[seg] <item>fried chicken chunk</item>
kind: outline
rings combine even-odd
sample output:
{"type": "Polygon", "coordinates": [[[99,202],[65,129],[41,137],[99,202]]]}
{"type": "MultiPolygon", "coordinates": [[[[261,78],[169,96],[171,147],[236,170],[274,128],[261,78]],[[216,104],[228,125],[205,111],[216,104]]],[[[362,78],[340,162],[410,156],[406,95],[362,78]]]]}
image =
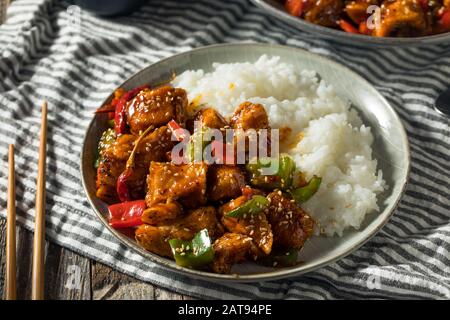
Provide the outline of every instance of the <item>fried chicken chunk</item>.
{"type": "Polygon", "coordinates": [[[175,201],[173,201],[169,198],[166,203],[158,203],[147,209],[143,212],[142,219],[143,222],[152,225],[160,225],[168,223],[177,218],[181,216],[183,212],[182,206],[175,201]]]}
{"type": "Polygon", "coordinates": [[[201,206],[206,203],[206,178],[208,166],[204,163],[192,163],[181,165],[176,165],[169,163],[155,162],[151,162],[150,168],[150,172],[147,179],[147,183],[148,189],[146,197],[147,206],[150,207],[158,203],[165,202],[170,198],[179,201],[185,208],[192,208],[201,206]]]}
{"type": "Polygon", "coordinates": [[[217,273],[230,273],[231,269],[234,264],[242,262],[249,258],[256,257],[257,249],[254,245],[251,238],[241,234],[233,233],[225,233],[224,235],[215,241],[213,245],[214,253],[214,259],[212,265],[213,271],[217,273]]]}
{"type": "Polygon", "coordinates": [[[264,212],[253,214],[245,215],[239,218],[229,217],[225,215],[234,209],[239,207],[250,199],[246,196],[241,196],[223,205],[219,210],[221,217],[221,221],[227,230],[231,232],[243,234],[249,236],[255,244],[266,255],[271,252],[273,241],[273,236],[270,224],[269,223],[264,212]]]}
{"type": "Polygon", "coordinates": [[[344,0],[313,0],[306,3],[304,10],[304,19],[307,21],[324,26],[329,27],[336,27],[340,16],[342,11],[344,7],[344,0]]]}
{"type": "Polygon", "coordinates": [[[304,211],[290,198],[278,191],[275,191],[266,196],[270,202],[269,211],[268,209],[267,217],[271,225],[274,236],[273,243],[274,247],[281,248],[291,248],[298,249],[302,248],[305,242],[313,233],[314,223],[313,219],[304,211]]]}
{"type": "Polygon", "coordinates": [[[179,88],[174,88],[170,86],[165,86],[154,89],[145,89],[140,92],[128,103],[126,111],[127,120],[131,130],[131,133],[138,134],[151,125],[158,127],[165,124],[173,119],[180,124],[184,123],[185,119],[185,111],[188,103],[186,90],[179,88]]]}
{"type": "Polygon", "coordinates": [[[207,228],[211,238],[214,239],[221,235],[222,231],[219,225],[216,215],[216,211],[214,207],[202,207],[195,210],[191,211],[185,216],[177,219],[166,225],[154,226],[147,224],[143,224],[136,229],[135,236],[137,242],[147,250],[162,256],[173,257],[168,240],[172,239],[191,240],[198,231],[207,228]]]}
{"type": "Polygon", "coordinates": [[[413,36],[420,36],[425,35],[430,31],[425,14],[417,0],[385,0],[381,7],[381,23],[377,26],[373,32],[373,35],[381,37],[392,36],[404,37],[413,36]]]}
{"type": "Polygon", "coordinates": [[[230,123],[231,127],[235,129],[241,129],[245,130],[252,129],[258,130],[259,129],[265,129],[269,128],[269,122],[267,113],[264,108],[261,104],[254,104],[250,102],[244,102],[237,108],[231,118],[230,123]]]}
{"type": "Polygon", "coordinates": [[[213,108],[203,108],[196,113],[194,117],[194,121],[199,121],[205,126],[211,128],[220,129],[226,127],[228,124],[221,114],[220,114],[213,108]]]}
{"type": "Polygon", "coordinates": [[[238,197],[241,193],[241,189],[246,185],[245,176],[242,170],[236,166],[216,165],[212,166],[208,169],[207,180],[208,189],[207,192],[208,198],[214,201],[226,200],[238,197]]]}
{"type": "MultiPolygon", "coordinates": [[[[101,160],[97,172],[97,197],[108,203],[113,203],[118,202],[118,197],[116,189],[117,180],[120,175],[125,169],[126,163],[134,146],[134,143],[138,137],[130,134],[124,134],[118,136],[116,140],[109,146],[101,152],[101,160]]],[[[166,126],[162,126],[143,138],[137,149],[134,172],[129,181],[132,199],[138,199],[143,198],[145,191],[145,180],[148,170],[151,161],[162,161],[166,160],[166,153],[172,149],[173,143],[171,140],[171,135],[166,126]]]]}

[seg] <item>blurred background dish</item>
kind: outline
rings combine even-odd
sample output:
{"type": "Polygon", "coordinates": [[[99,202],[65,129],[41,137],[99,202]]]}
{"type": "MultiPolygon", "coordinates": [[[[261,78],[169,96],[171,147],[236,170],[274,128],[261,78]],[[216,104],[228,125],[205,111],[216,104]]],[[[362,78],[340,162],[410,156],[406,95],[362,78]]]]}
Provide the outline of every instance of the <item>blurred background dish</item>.
{"type": "Polygon", "coordinates": [[[80,6],[82,8],[101,16],[118,16],[125,15],[129,14],[137,9],[149,0],[94,0],[96,1],[88,0],[73,0],[73,4],[80,6]]]}
{"type": "MultiPolygon", "coordinates": [[[[384,32],[379,31],[379,35],[398,35],[393,37],[389,36],[369,36],[362,33],[353,21],[348,21],[348,12],[341,6],[334,11],[341,13],[332,19],[334,25],[327,23],[322,14],[317,14],[316,20],[309,16],[305,19],[299,18],[299,16],[305,16],[305,9],[304,5],[296,6],[291,6],[294,2],[283,0],[252,0],[255,4],[263,9],[270,14],[296,27],[300,30],[314,34],[324,38],[332,39],[338,42],[349,44],[364,45],[387,46],[417,46],[429,44],[441,44],[445,42],[450,42],[450,32],[436,33],[446,31],[442,28],[436,27],[442,24],[441,20],[445,21],[450,20],[450,13],[445,12],[442,5],[439,5],[440,15],[439,20],[434,22],[435,27],[428,30],[414,30],[408,22],[397,23],[395,27],[389,29],[389,31],[385,27],[384,32]],[[294,14],[298,16],[291,15],[288,10],[294,14]],[[422,36],[414,36],[419,34],[422,36]],[[342,29],[347,31],[345,33],[342,29]]],[[[331,0],[323,3],[335,2],[331,0]]],[[[414,0],[416,4],[421,0],[414,0]]],[[[330,10],[325,10],[328,15],[330,10]]],[[[334,6],[328,5],[331,9],[334,6]]],[[[438,18],[436,12],[436,20],[438,18]]],[[[431,13],[429,18],[431,20],[431,13]]]]}

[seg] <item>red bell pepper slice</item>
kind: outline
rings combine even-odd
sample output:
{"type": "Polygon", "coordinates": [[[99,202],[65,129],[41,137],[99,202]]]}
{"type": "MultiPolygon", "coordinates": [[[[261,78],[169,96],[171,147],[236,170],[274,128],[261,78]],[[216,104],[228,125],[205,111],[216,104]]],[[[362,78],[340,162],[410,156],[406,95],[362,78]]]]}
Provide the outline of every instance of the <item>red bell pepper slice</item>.
{"type": "Polygon", "coordinates": [[[358,29],[349,22],[343,19],[340,19],[338,22],[339,25],[345,32],[350,33],[359,34],[359,33],[358,29]]]}
{"type": "Polygon", "coordinates": [[[172,119],[172,120],[169,121],[167,125],[170,130],[172,133],[172,134],[176,139],[176,140],[181,142],[182,141],[186,138],[184,130],[176,121],[172,119]]]}
{"type": "Polygon", "coordinates": [[[289,13],[294,16],[299,17],[302,15],[304,7],[304,0],[286,0],[285,4],[285,8],[288,12],[289,13]]]}
{"type": "Polygon", "coordinates": [[[124,202],[108,206],[109,216],[109,223],[113,228],[118,229],[136,227],[142,224],[141,218],[143,213],[146,208],[145,200],[138,200],[134,201],[124,202]]]}
{"type": "Polygon", "coordinates": [[[122,134],[127,133],[126,112],[126,103],[133,98],[142,90],[148,88],[148,85],[143,85],[128,91],[121,96],[117,103],[115,110],[115,118],[114,116],[115,124],[115,130],[117,134],[122,134]]]}

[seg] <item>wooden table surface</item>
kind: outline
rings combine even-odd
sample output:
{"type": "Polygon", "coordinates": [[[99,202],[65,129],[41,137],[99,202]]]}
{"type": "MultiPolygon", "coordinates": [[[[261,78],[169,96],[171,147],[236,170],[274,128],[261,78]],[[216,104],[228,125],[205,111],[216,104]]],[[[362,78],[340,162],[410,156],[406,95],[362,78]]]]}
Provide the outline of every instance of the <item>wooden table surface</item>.
{"type": "MultiPolygon", "coordinates": [[[[193,299],[187,296],[181,295],[138,280],[116,271],[107,266],[84,257],[50,242],[46,242],[45,290],[45,299],[131,299],[135,300],[142,299],[158,300],[173,299],[193,299]],[[72,273],[70,268],[74,264],[81,269],[80,277],[81,281],[79,288],[72,289],[70,283],[72,273]]],[[[30,299],[31,293],[31,267],[33,234],[27,230],[18,226],[17,233],[17,299],[30,299]]],[[[6,258],[5,254],[6,238],[6,220],[0,218],[0,298],[5,298],[5,268],[6,258]]],[[[4,16],[9,0],[0,0],[0,25],[3,21],[4,16]]]]}
{"type": "MultiPolygon", "coordinates": [[[[116,271],[107,266],[84,257],[50,242],[46,242],[45,290],[45,299],[130,299],[134,300],[145,299],[154,300],[177,299],[191,300],[190,297],[178,294],[141,281],[116,271]],[[80,286],[75,289],[71,288],[71,277],[73,273],[69,267],[74,265],[78,266],[81,270],[80,277],[80,286]]],[[[18,226],[17,231],[17,299],[30,299],[31,293],[31,266],[33,234],[27,230],[18,226]]],[[[5,298],[5,265],[6,219],[0,219],[0,297],[5,298]]]]}

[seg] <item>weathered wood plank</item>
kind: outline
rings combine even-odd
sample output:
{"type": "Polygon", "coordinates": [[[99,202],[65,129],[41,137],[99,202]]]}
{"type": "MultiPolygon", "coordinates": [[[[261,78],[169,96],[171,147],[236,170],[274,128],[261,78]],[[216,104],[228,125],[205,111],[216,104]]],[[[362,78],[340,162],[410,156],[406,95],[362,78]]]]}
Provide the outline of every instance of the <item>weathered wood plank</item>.
{"type": "Polygon", "coordinates": [[[91,273],[92,299],[96,300],[109,299],[107,300],[130,299],[135,300],[154,299],[154,287],[149,284],[141,282],[133,278],[114,270],[106,265],[92,261],[91,266],[91,273]]]}
{"type": "Polygon", "coordinates": [[[33,234],[22,227],[18,226],[16,232],[16,238],[18,243],[17,250],[17,299],[23,300],[24,299],[31,299],[31,286],[32,260],[33,234]]]}
{"type": "Polygon", "coordinates": [[[48,243],[47,249],[45,273],[45,298],[55,300],[70,300],[91,299],[91,279],[90,260],[52,243],[48,243]]]}
{"type": "Polygon", "coordinates": [[[178,300],[191,298],[157,287],[116,271],[109,267],[100,263],[92,262],[91,271],[92,269],[92,295],[93,299],[133,299],[131,300],[147,299],[151,300],[155,299],[159,300],[166,299],[178,300]]]}
{"type": "Polygon", "coordinates": [[[0,219],[0,273],[0,297],[4,300],[6,295],[5,288],[5,283],[6,263],[6,256],[5,252],[6,244],[6,220],[4,219],[0,219]]]}
{"type": "Polygon", "coordinates": [[[175,293],[171,291],[157,287],[155,287],[155,300],[183,300],[183,296],[177,293],[175,293]]]}

